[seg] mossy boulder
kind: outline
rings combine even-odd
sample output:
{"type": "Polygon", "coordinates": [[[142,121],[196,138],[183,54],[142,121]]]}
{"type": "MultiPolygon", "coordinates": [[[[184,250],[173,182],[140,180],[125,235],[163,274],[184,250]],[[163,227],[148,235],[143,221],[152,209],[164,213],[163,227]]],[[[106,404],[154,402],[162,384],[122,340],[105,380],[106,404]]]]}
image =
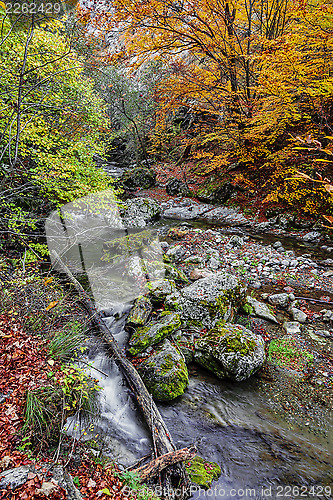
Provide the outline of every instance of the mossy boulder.
{"type": "Polygon", "coordinates": [[[176,290],[176,285],[173,280],[165,279],[156,279],[158,280],[153,280],[147,283],[147,289],[148,287],[150,297],[153,303],[157,304],[163,302],[167,295],[174,293],[176,290]]]}
{"type": "Polygon", "coordinates": [[[125,327],[126,331],[128,329],[140,327],[144,326],[147,322],[149,317],[152,310],[152,305],[148,297],[144,296],[139,296],[136,300],[127,318],[125,327]]]}
{"type": "Polygon", "coordinates": [[[196,484],[206,489],[210,488],[213,480],[218,480],[221,475],[221,469],[219,465],[215,462],[211,462],[204,460],[201,456],[196,456],[188,462],[185,462],[185,467],[188,474],[192,483],[196,484]]]}
{"type": "Polygon", "coordinates": [[[222,204],[229,200],[232,195],[237,191],[237,187],[236,187],[228,181],[223,184],[215,182],[207,185],[201,189],[197,193],[197,198],[201,201],[212,203],[218,203],[222,204]]]}
{"type": "Polygon", "coordinates": [[[171,261],[178,262],[182,260],[186,253],[186,249],[184,248],[182,244],[177,243],[169,248],[166,253],[165,255],[167,259],[171,262],[171,261]]]}
{"type": "Polygon", "coordinates": [[[212,328],[219,320],[229,321],[233,318],[234,312],[244,304],[246,300],[246,289],[236,277],[230,274],[224,272],[220,272],[206,278],[200,279],[180,291],[167,296],[165,302],[165,306],[167,310],[179,311],[182,319],[185,323],[189,320],[196,320],[201,322],[203,328],[212,328]]]}
{"type": "Polygon", "coordinates": [[[172,279],[172,280],[185,283],[188,284],[189,280],[185,274],[179,269],[169,264],[164,264],[165,274],[166,278],[172,279]]]}
{"type": "Polygon", "coordinates": [[[155,185],[156,179],[156,173],[150,169],[145,167],[138,167],[126,171],[121,178],[121,182],[123,186],[127,189],[131,190],[135,190],[139,188],[147,189],[155,185]]]}
{"type": "Polygon", "coordinates": [[[242,381],[248,378],[262,366],[265,360],[264,341],[261,336],[255,334],[241,325],[228,324],[227,323],[222,326],[217,326],[198,339],[195,343],[195,351],[194,358],[196,362],[205,368],[211,371],[219,378],[228,378],[237,381],[242,381]]]}
{"type": "Polygon", "coordinates": [[[183,394],[189,382],[187,369],[183,355],[167,340],[164,340],[148,358],[138,365],[137,369],[143,380],[148,390],[152,395],[154,399],[161,401],[170,401],[183,394]]]}
{"type": "Polygon", "coordinates": [[[118,237],[116,232],[115,236],[112,240],[104,242],[103,247],[101,260],[105,262],[113,262],[122,258],[137,254],[137,252],[147,252],[149,245],[155,239],[155,234],[149,230],[141,230],[143,231],[129,232],[118,237]]]}
{"type": "Polygon", "coordinates": [[[151,346],[157,344],[181,327],[181,322],[179,314],[173,313],[167,313],[162,316],[158,322],[152,322],[144,327],[138,328],[134,334],[131,337],[129,341],[129,351],[132,355],[136,355],[151,346]]]}

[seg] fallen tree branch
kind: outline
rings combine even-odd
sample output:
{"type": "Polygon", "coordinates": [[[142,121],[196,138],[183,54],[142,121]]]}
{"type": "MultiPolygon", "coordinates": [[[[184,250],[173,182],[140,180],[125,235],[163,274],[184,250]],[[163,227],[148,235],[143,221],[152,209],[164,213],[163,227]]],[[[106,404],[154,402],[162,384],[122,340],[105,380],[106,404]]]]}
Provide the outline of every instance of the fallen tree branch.
{"type": "MultiPolygon", "coordinates": [[[[130,361],[124,355],[115,339],[103,320],[101,315],[97,310],[93,302],[82,286],[75,278],[70,270],[54,250],[53,254],[59,264],[74,286],[82,301],[91,316],[91,320],[98,326],[101,336],[107,345],[117,365],[121,370],[134,394],[136,401],[140,408],[153,438],[154,445],[159,456],[163,455],[176,451],[172,438],[156,405],[137,371],[130,361]]],[[[178,491],[183,490],[184,493],[178,498],[183,498],[188,497],[187,492],[190,482],[183,463],[172,466],[172,472],[179,484],[178,491]]],[[[166,476],[166,490],[172,493],[174,491],[169,479],[166,476]]],[[[172,496],[168,498],[176,498],[172,496]]]]}
{"type": "Polygon", "coordinates": [[[145,482],[149,477],[149,479],[157,476],[162,470],[171,465],[188,460],[194,457],[197,452],[196,448],[193,446],[189,448],[185,448],[168,453],[164,455],[160,456],[146,464],[136,469],[132,469],[132,471],[140,476],[140,482],[145,482]]]}

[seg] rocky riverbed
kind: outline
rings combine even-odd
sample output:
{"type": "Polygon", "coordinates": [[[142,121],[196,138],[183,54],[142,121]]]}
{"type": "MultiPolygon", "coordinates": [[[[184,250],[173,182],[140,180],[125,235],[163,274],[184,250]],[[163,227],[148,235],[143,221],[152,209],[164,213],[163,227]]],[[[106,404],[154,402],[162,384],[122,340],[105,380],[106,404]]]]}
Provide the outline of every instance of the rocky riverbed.
{"type": "MultiPolygon", "coordinates": [[[[333,275],[329,250],[330,244],[314,226],[291,231],[282,228],[279,221],[264,233],[258,230],[257,221],[248,219],[236,209],[202,204],[186,198],[173,198],[163,203],[142,196],[126,200],[119,213],[130,230],[108,240],[88,242],[83,254],[93,257],[94,270],[108,279],[103,290],[108,296],[105,304],[112,303],[117,285],[113,271],[118,270],[121,288],[125,288],[123,272],[126,268],[135,280],[149,277],[129,312],[120,315],[122,345],[157,402],[179,447],[196,442],[201,455],[222,464],[227,463],[230,471],[224,471],[222,482],[234,472],[232,452],[225,460],[226,448],[217,442],[213,432],[232,440],[233,426],[237,421],[233,452],[241,455],[242,435],[254,438],[255,446],[249,444],[250,455],[245,461],[248,467],[253,467],[251,453],[264,454],[267,431],[274,442],[267,451],[272,462],[265,477],[269,481],[277,466],[272,449],[290,447],[294,439],[302,440],[302,466],[295,484],[304,484],[308,462],[305,450],[310,442],[317,458],[317,445],[326,453],[332,442],[332,398],[333,376],[332,345],[333,334],[332,321],[333,275]],[[206,445],[201,445],[195,425],[200,427],[206,445]],[[275,424],[279,430],[278,443],[271,437],[275,424]]],[[[123,406],[117,419],[116,432],[121,435],[120,421],[124,418],[125,440],[120,448],[128,448],[133,419],[127,417],[123,406]]],[[[330,473],[321,465],[310,478],[327,483],[330,473]]],[[[103,308],[106,318],[113,330],[116,323],[113,307],[103,308]]],[[[111,423],[110,410],[105,410],[106,433],[109,437],[111,423]]],[[[146,438],[135,437],[135,450],[141,441],[150,448],[146,438]]],[[[251,477],[255,484],[264,484],[254,473],[251,477]]],[[[110,407],[114,407],[114,388],[111,393],[110,407]]],[[[111,238],[110,221],[105,236],[111,238]]],[[[286,479],[278,476],[278,482],[286,483],[286,479]]],[[[140,436],[140,421],[135,429],[140,436]]],[[[291,452],[293,462],[299,459],[291,452]]],[[[102,371],[109,370],[101,363],[102,371]]]]}
{"type": "Polygon", "coordinates": [[[129,201],[133,226],[140,227],[140,210],[144,205],[146,216],[144,228],[149,221],[149,212],[155,220],[159,212],[162,219],[156,226],[164,256],[166,272],[161,278],[152,281],[146,292],[149,308],[149,314],[130,325],[129,352],[155,398],[164,401],[171,400],[185,392],[189,382],[188,373],[193,363],[208,370],[218,377],[238,381],[254,376],[260,382],[257,389],[267,394],[276,410],[286,419],[319,432],[328,433],[331,420],[333,377],[333,260],[322,252],[330,251],[329,242],[325,243],[322,233],[310,227],[301,231],[287,232],[276,224],[271,230],[270,241],[258,239],[258,225],[237,210],[198,203],[186,198],[176,198],[157,205],[154,201],[141,199],[129,201]]]}

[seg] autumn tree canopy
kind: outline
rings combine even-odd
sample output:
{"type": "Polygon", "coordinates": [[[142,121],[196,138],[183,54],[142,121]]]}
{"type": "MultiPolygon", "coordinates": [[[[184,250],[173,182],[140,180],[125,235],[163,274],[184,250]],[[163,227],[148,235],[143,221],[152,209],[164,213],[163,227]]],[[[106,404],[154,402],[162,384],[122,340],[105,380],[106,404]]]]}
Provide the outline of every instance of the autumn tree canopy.
{"type": "MultiPolygon", "coordinates": [[[[311,190],[301,191],[305,184],[285,183],[284,178],[303,168],[312,176],[316,168],[324,172],[330,165],[328,156],[312,147],[317,139],[328,149],[332,130],[332,107],[333,87],[332,72],[333,50],[333,5],[325,0],[179,0],[117,0],[101,2],[95,1],[89,9],[79,8],[78,15],[84,25],[101,38],[109,41],[108,47],[98,53],[99,62],[124,66],[129,72],[137,74],[153,59],[160,67],[160,77],[154,86],[154,98],[157,105],[155,128],[151,136],[151,151],[155,154],[168,137],[177,110],[186,108],[193,116],[192,125],[187,131],[182,131],[182,148],[192,147],[192,159],[200,164],[203,172],[225,172],[230,164],[236,160],[246,167],[246,171],[236,171],[232,181],[252,190],[258,182],[266,189],[267,201],[272,202],[300,203],[311,190]],[[301,147],[299,140],[312,142],[310,157],[301,147]]],[[[312,199],[306,210],[313,211],[315,207],[312,199]]],[[[321,203],[327,201],[323,192],[321,203]]]]}

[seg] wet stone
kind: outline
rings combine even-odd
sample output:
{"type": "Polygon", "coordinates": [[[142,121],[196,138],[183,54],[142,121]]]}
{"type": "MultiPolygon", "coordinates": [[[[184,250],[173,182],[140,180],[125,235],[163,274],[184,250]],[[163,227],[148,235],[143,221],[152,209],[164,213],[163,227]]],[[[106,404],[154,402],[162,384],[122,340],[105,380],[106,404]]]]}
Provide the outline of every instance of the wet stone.
{"type": "Polygon", "coordinates": [[[283,293],[281,294],[274,294],[269,296],[268,299],[269,303],[272,305],[277,306],[282,308],[286,308],[289,304],[290,300],[289,296],[287,293],[283,293]]]}
{"type": "Polygon", "coordinates": [[[295,321],[291,322],[284,322],[283,324],[283,328],[285,331],[287,335],[296,335],[300,333],[301,333],[300,327],[300,323],[295,321]]]}
{"type": "Polygon", "coordinates": [[[152,395],[154,399],[161,401],[170,401],[183,394],[189,382],[187,369],[183,355],[166,339],[162,344],[159,345],[153,353],[137,367],[138,371],[142,378],[148,390],[152,395]]]}

